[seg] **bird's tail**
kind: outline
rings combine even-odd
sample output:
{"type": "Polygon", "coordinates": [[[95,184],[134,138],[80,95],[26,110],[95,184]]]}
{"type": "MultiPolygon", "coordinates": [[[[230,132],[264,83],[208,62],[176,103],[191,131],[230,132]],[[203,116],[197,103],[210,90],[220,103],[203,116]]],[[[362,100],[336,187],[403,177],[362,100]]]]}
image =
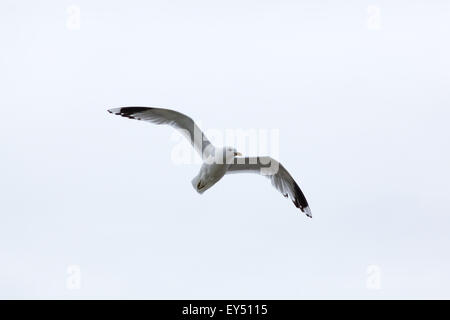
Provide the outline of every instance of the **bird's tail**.
{"type": "Polygon", "coordinates": [[[199,174],[192,179],[191,183],[193,187],[198,193],[202,194],[206,190],[205,186],[206,186],[205,182],[203,182],[199,174]]]}

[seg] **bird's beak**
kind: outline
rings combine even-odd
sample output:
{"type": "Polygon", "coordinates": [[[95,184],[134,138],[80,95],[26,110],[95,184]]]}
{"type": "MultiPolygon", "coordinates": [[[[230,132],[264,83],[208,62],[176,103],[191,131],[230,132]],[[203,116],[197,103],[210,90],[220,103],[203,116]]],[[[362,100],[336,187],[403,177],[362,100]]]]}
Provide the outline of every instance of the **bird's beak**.
{"type": "Polygon", "coordinates": [[[239,152],[234,152],[234,156],[241,156],[243,155],[239,152]]]}

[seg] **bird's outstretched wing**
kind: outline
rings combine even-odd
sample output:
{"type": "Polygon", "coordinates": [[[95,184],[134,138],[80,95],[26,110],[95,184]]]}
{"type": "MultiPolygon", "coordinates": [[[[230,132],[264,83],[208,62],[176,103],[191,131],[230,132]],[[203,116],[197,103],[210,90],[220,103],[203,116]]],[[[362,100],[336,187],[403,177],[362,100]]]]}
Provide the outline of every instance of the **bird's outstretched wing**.
{"type": "Polygon", "coordinates": [[[247,172],[260,174],[267,177],[271,180],[272,185],[286,197],[290,197],[296,207],[306,214],[309,217],[313,217],[307,201],[303,193],[295,181],[286,169],[278,162],[270,157],[246,157],[244,158],[235,158],[233,163],[228,167],[227,174],[234,173],[240,173],[247,172]]]}
{"type": "Polygon", "coordinates": [[[190,142],[196,151],[200,154],[203,159],[205,159],[214,154],[214,147],[203,133],[191,118],[179,112],[167,109],[152,107],[137,107],[134,106],[130,107],[124,107],[109,109],[107,112],[132,119],[148,121],[157,124],[167,124],[177,129],[183,133],[190,142]]]}

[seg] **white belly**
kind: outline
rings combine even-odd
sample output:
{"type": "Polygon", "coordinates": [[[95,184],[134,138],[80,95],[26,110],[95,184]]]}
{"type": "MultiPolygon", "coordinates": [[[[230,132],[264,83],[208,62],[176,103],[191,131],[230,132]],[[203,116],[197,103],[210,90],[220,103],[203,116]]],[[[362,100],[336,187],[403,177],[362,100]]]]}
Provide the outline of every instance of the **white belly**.
{"type": "Polygon", "coordinates": [[[192,184],[194,188],[197,192],[202,193],[211,187],[222,178],[225,174],[227,170],[227,164],[215,164],[217,163],[209,164],[204,163],[201,168],[199,174],[192,180],[192,184]]]}

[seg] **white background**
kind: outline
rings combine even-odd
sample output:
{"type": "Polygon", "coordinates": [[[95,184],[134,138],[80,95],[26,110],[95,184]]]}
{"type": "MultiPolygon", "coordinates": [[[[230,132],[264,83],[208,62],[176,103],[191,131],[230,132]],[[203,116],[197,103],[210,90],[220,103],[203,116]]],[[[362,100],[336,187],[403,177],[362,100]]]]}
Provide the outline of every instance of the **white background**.
{"type": "Polygon", "coordinates": [[[0,158],[0,298],[391,298],[450,298],[450,207],[449,94],[450,76],[450,1],[116,1],[2,1],[0,5],[0,158]],[[264,178],[254,175],[229,175],[200,197],[189,184],[199,165],[176,165],[171,161],[172,129],[111,116],[105,109],[125,105],[158,105],[179,110],[199,121],[203,129],[252,128],[280,130],[279,159],[296,179],[310,202],[314,219],[307,219],[264,178]],[[79,268],[78,284],[72,287],[70,270],[79,268]],[[73,20],[72,4],[80,10],[79,25],[73,20]],[[367,272],[372,264],[380,273],[367,272]]]}

